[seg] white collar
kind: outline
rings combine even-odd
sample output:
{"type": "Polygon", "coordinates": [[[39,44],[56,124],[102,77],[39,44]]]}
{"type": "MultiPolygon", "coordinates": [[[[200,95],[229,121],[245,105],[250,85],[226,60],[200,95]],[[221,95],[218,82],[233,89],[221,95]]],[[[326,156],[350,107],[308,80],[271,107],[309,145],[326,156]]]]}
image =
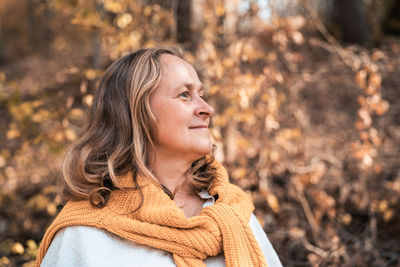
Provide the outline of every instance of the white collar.
{"type": "Polygon", "coordinates": [[[203,190],[197,193],[200,198],[208,200],[203,204],[203,207],[208,206],[214,205],[215,201],[215,198],[209,194],[210,193],[206,190],[203,190]]]}

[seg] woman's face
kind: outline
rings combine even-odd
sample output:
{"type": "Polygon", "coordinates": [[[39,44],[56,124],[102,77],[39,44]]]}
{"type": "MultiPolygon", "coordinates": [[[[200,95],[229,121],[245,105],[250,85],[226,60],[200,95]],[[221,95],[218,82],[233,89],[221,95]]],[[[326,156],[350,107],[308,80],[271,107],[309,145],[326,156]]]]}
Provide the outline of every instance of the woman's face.
{"type": "Polygon", "coordinates": [[[161,67],[161,80],[159,85],[154,92],[150,102],[151,107],[157,118],[157,126],[158,136],[156,142],[156,154],[169,157],[184,157],[189,160],[193,161],[212,151],[212,145],[208,128],[210,117],[214,112],[213,108],[204,101],[202,85],[195,70],[189,63],[178,57],[167,54],[160,55],[161,67]]]}

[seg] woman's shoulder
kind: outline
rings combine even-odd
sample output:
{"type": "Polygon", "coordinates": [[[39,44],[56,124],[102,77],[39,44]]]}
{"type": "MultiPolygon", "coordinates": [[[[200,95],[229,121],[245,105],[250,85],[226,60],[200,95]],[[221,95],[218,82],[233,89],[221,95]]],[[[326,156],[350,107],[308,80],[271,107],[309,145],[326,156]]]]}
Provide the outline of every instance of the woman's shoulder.
{"type": "Polygon", "coordinates": [[[278,267],[282,266],[282,265],[277,254],[262,227],[259,222],[257,218],[254,214],[251,214],[249,225],[252,230],[255,237],[258,243],[266,258],[269,267],[270,266],[278,267]]]}
{"type": "Polygon", "coordinates": [[[157,264],[159,266],[175,266],[174,262],[169,253],[144,246],[139,244],[119,237],[106,231],[95,227],[87,226],[70,226],[60,230],[54,238],[44,258],[41,266],[56,266],[60,267],[69,266],[82,266],[86,267],[93,266],[133,266],[145,263],[157,264]]]}

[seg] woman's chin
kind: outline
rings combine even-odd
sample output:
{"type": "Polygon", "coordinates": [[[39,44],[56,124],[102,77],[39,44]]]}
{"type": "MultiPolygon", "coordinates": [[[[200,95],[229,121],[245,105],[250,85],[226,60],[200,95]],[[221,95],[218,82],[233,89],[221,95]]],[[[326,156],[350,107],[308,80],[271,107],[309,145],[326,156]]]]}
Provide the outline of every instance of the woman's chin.
{"type": "Polygon", "coordinates": [[[196,159],[196,160],[211,153],[212,153],[212,144],[209,145],[209,146],[201,148],[200,150],[200,148],[195,150],[196,153],[193,155],[196,159]]]}

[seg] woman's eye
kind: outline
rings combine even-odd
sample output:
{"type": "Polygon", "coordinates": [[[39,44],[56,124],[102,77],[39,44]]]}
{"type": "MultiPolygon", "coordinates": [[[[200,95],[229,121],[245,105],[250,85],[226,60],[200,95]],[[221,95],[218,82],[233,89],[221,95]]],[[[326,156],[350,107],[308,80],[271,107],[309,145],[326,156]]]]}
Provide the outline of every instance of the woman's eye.
{"type": "Polygon", "coordinates": [[[182,92],[179,96],[186,98],[188,98],[190,96],[188,91],[184,91],[186,92],[182,92]]]}

